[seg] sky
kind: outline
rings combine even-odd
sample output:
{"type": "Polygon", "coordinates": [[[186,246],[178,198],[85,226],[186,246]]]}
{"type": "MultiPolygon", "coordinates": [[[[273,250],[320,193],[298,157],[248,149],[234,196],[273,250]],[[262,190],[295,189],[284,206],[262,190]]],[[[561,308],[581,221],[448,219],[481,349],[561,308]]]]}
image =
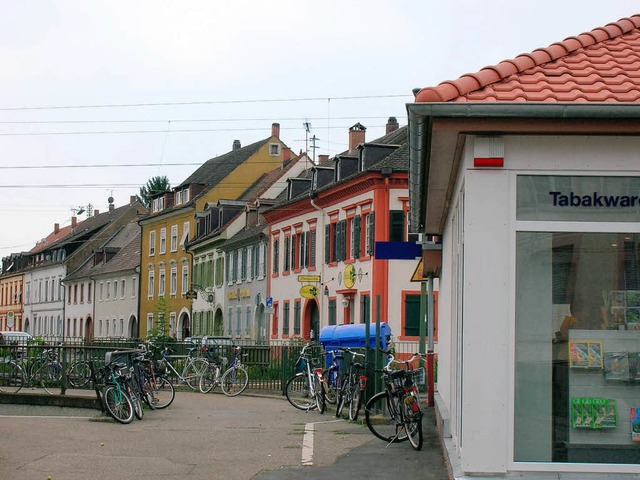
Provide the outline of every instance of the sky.
{"type": "Polygon", "coordinates": [[[0,0],[0,253],[0,257],[30,249],[53,230],[55,224],[70,225],[72,215],[84,221],[87,207],[107,212],[109,196],[117,207],[126,204],[151,177],[166,175],[175,187],[207,160],[230,151],[236,138],[245,146],[270,136],[272,122],[281,124],[280,137],[293,151],[333,155],[347,149],[348,128],[358,122],[367,127],[366,140],[382,137],[387,119],[394,115],[402,126],[407,124],[406,104],[413,100],[412,89],[433,86],[640,12],[636,2],[624,0],[538,0],[534,3],[514,0],[369,0],[365,2],[285,0],[130,1],[42,0],[23,2],[0,0]]]}

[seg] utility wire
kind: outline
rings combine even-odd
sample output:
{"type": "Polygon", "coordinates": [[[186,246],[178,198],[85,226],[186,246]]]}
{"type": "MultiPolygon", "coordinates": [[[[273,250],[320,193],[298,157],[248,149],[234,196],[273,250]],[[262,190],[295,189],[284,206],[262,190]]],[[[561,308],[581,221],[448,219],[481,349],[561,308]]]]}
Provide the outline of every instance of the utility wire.
{"type": "Polygon", "coordinates": [[[272,118],[235,118],[213,119],[190,119],[144,120],[51,120],[1,121],[0,124],[22,125],[25,124],[78,124],[123,123],[159,123],[164,124],[168,122],[175,123],[196,123],[219,122],[233,122],[284,121],[315,120],[319,121],[324,120],[358,120],[385,119],[389,116],[346,116],[344,117],[336,117],[332,118],[322,117],[294,117],[272,118]]]}
{"type": "MultiPolygon", "coordinates": [[[[58,132],[40,132],[18,133],[0,133],[0,136],[45,136],[68,135],[92,135],[115,134],[155,134],[159,133],[166,134],[166,129],[164,130],[136,130],[114,131],[94,131],[58,132]]],[[[215,132],[251,131],[261,131],[267,129],[264,127],[258,128],[237,128],[215,129],[186,129],[172,130],[171,133],[192,133],[215,132]]],[[[336,129],[336,128],[343,129],[349,128],[344,126],[327,126],[327,128],[336,129]]],[[[297,128],[293,128],[281,127],[281,130],[297,130],[297,128]]],[[[369,128],[381,128],[385,125],[374,125],[369,128]]]]}
{"type": "Polygon", "coordinates": [[[161,102],[143,103],[121,104],[70,105],[71,106],[47,106],[25,107],[0,107],[0,111],[13,111],[46,110],[79,109],[102,108],[119,108],[142,107],[175,106],[209,105],[220,104],[236,104],[269,103],[304,102],[334,100],[351,100],[370,99],[412,97],[414,95],[406,94],[392,94],[388,95],[349,96],[333,97],[308,97],[294,98],[272,99],[231,100],[205,101],[177,102],[161,102]]]}

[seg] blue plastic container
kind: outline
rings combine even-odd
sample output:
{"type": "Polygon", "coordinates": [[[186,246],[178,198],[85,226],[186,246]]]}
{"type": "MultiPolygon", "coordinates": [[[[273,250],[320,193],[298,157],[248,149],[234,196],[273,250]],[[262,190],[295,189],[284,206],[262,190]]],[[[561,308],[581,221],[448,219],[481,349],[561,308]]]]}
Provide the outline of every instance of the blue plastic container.
{"type": "MultiPolygon", "coordinates": [[[[322,327],[318,341],[322,344],[326,351],[330,351],[340,347],[357,348],[364,348],[366,340],[365,336],[366,330],[366,324],[350,324],[346,325],[333,325],[322,327]]],[[[391,330],[387,323],[382,322],[380,325],[380,343],[379,347],[386,350],[391,340],[391,330]]],[[[369,347],[376,348],[376,324],[371,322],[369,330],[369,347]]]]}

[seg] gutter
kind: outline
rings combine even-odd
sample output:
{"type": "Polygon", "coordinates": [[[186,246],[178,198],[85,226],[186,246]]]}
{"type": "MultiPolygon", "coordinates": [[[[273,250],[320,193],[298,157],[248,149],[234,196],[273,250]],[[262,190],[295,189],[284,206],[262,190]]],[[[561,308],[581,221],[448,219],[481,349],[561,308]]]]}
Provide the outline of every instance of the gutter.
{"type": "MultiPolygon", "coordinates": [[[[421,189],[429,182],[430,152],[433,120],[437,118],[504,119],[605,120],[628,120],[636,122],[640,120],[640,104],[632,103],[580,103],[482,102],[434,102],[406,104],[409,123],[408,133],[409,151],[409,176],[410,232],[423,232],[425,213],[423,206],[427,202],[421,202],[421,189]]],[[[640,135],[640,121],[637,125],[638,134],[640,135]]],[[[428,197],[428,190],[423,194],[428,197]]]]}

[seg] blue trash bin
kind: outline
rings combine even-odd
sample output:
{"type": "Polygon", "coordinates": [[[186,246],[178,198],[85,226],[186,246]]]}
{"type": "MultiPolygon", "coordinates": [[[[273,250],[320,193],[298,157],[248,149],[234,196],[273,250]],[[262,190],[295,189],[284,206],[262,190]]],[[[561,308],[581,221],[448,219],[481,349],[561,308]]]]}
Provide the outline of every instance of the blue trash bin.
{"type": "MultiPolygon", "coordinates": [[[[343,347],[354,348],[363,348],[367,345],[365,336],[366,330],[366,324],[349,324],[347,325],[332,325],[323,327],[320,333],[319,342],[327,352],[343,347]]],[[[387,350],[391,341],[391,330],[387,323],[383,322],[380,325],[380,349],[387,350]]],[[[376,323],[371,323],[369,327],[369,348],[376,348],[376,323]]],[[[327,368],[331,361],[331,357],[327,355],[327,368]]]]}

